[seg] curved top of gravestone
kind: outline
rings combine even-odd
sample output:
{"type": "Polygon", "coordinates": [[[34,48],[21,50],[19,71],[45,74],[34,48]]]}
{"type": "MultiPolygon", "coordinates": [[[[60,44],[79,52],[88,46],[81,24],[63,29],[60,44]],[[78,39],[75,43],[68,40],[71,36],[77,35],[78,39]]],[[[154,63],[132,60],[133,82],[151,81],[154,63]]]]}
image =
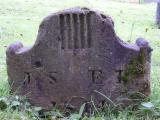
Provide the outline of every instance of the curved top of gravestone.
{"type": "MultiPolygon", "coordinates": [[[[39,31],[39,35],[42,31],[43,32],[43,36],[41,35],[40,37],[38,36],[36,43],[40,41],[47,33],[45,34],[47,28],[48,32],[49,32],[53,35],[59,37],[57,38],[58,40],[63,39],[71,39],[76,41],[76,39],[80,39],[83,40],[88,39],[88,47],[90,43],[91,44],[88,38],[92,36],[90,35],[92,32],[96,32],[97,31],[91,28],[98,27],[102,27],[106,25],[107,27],[108,25],[108,29],[113,29],[113,26],[114,24],[111,18],[99,13],[92,10],[87,9],[89,8],[83,8],[78,7],[74,8],[68,9],[52,14],[44,19],[40,26],[39,31]],[[100,25],[99,21],[104,22],[100,25]],[[54,28],[54,32],[53,30],[54,28]],[[45,31],[43,31],[44,29],[45,31]]],[[[112,30],[110,34],[108,34],[114,36],[114,30],[112,30]]],[[[82,43],[78,43],[83,47],[85,43],[84,44],[82,40],[82,43]]],[[[64,47],[70,47],[68,46],[61,46],[64,47]]],[[[72,48],[74,46],[73,44],[72,48]]],[[[99,28],[94,28],[97,29],[99,28]]]]}

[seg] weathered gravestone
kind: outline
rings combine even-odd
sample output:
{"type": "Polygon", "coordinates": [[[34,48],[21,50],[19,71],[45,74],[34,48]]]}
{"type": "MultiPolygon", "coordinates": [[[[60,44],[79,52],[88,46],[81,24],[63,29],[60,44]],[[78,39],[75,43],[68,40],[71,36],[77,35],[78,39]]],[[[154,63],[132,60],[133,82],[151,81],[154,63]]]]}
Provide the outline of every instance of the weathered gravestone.
{"type": "Polygon", "coordinates": [[[160,0],[144,0],[144,2],[148,3],[152,3],[151,2],[157,3],[156,14],[156,23],[160,29],[160,0]]]}
{"type": "Polygon", "coordinates": [[[160,2],[160,0],[144,0],[144,2],[149,3],[153,2],[158,3],[160,2]]]}
{"type": "Polygon", "coordinates": [[[157,6],[156,17],[156,22],[160,29],[160,0],[158,4],[157,2],[157,6]]]}
{"type": "Polygon", "coordinates": [[[104,96],[106,96],[115,102],[121,102],[126,104],[131,102],[129,100],[126,102],[127,93],[140,92],[146,95],[150,95],[150,61],[151,49],[148,42],[141,38],[137,39],[136,44],[132,45],[127,44],[120,40],[115,33],[114,28],[114,24],[111,18],[100,13],[84,8],[74,8],[53,14],[45,18],[40,25],[37,39],[34,45],[28,48],[23,46],[20,42],[15,43],[10,45],[7,50],[7,67],[9,80],[12,90],[17,92],[17,94],[26,95],[33,104],[42,106],[47,109],[53,106],[64,107],[68,106],[78,108],[83,103],[91,100],[91,95],[95,105],[100,106],[107,100],[104,96]]]}

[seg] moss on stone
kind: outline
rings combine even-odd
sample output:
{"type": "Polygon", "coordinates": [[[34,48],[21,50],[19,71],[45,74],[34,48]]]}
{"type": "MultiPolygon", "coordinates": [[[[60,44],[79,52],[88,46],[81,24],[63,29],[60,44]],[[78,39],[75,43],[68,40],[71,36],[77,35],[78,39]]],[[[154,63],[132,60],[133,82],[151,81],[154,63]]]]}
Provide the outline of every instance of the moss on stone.
{"type": "Polygon", "coordinates": [[[127,65],[125,70],[124,71],[123,75],[122,76],[122,80],[124,83],[125,84],[129,82],[130,78],[134,78],[144,74],[145,72],[145,54],[143,49],[141,49],[140,54],[136,57],[131,59],[128,65],[127,65]]]}

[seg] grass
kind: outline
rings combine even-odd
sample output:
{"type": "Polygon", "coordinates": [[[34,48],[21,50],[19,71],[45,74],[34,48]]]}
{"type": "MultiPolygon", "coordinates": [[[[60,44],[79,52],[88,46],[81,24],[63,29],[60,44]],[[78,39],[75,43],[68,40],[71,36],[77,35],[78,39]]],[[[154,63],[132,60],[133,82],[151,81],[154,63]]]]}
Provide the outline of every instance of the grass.
{"type": "MultiPolygon", "coordinates": [[[[104,0],[58,0],[60,1],[54,0],[0,0],[0,96],[8,96],[10,95],[9,91],[9,87],[8,83],[7,78],[5,55],[6,47],[10,44],[16,41],[21,41],[25,45],[30,45],[34,44],[36,37],[39,25],[43,18],[49,14],[56,11],[70,7],[79,6],[84,6],[100,10],[106,14],[110,15],[113,19],[115,23],[115,30],[118,36],[123,40],[127,42],[134,43],[137,37],[144,37],[149,41],[151,46],[154,50],[152,56],[152,68],[151,72],[152,76],[151,75],[152,91],[150,98],[150,102],[155,103],[160,101],[160,59],[159,61],[160,55],[160,30],[155,25],[155,18],[156,4],[140,4],[120,3],[104,0]],[[133,28],[132,35],[131,37],[131,31],[133,28]]],[[[21,112],[15,111],[12,114],[8,109],[4,111],[0,111],[0,120],[27,120],[31,119],[25,112],[21,112]]],[[[115,116],[111,111],[110,115],[110,119],[116,120],[126,120],[147,119],[149,120],[153,118],[146,115],[139,119],[136,114],[128,114],[132,111],[125,110],[120,112],[118,116],[115,116]]],[[[156,106],[160,108],[160,103],[156,106]]],[[[97,120],[101,120],[102,119],[97,117],[97,120]]]]}

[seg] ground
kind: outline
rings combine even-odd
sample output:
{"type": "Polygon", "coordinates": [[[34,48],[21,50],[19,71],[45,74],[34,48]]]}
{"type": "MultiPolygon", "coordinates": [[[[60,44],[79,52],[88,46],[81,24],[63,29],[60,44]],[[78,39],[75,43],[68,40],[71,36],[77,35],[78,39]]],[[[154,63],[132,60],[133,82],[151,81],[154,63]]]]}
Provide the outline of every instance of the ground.
{"type": "MultiPolygon", "coordinates": [[[[115,23],[115,30],[118,36],[123,40],[130,43],[134,44],[137,37],[142,37],[148,40],[150,44],[153,49],[152,58],[151,80],[152,86],[152,92],[149,98],[152,104],[156,105],[156,109],[160,108],[160,73],[160,59],[159,61],[160,55],[160,30],[155,24],[156,3],[147,4],[123,3],[109,1],[105,0],[58,0],[60,1],[54,0],[23,0],[0,0],[0,96],[8,96],[10,95],[9,91],[9,87],[7,79],[6,64],[6,59],[5,52],[8,45],[16,41],[21,41],[25,45],[33,45],[36,39],[38,28],[40,23],[44,17],[53,12],[66,8],[76,6],[85,6],[91,8],[97,9],[112,17],[115,23]]],[[[30,119],[27,114],[28,113],[15,111],[11,114],[8,108],[7,110],[3,111],[0,110],[0,120],[26,120],[30,119]]],[[[128,115],[130,111],[121,111],[118,116],[119,117],[115,116],[110,113],[112,117],[110,119],[126,120],[127,119],[133,120],[138,119],[149,119],[147,120],[154,119],[148,116],[142,116],[142,118],[138,118],[135,114],[128,115]]],[[[97,120],[101,120],[101,118],[97,118],[97,120]]]]}

